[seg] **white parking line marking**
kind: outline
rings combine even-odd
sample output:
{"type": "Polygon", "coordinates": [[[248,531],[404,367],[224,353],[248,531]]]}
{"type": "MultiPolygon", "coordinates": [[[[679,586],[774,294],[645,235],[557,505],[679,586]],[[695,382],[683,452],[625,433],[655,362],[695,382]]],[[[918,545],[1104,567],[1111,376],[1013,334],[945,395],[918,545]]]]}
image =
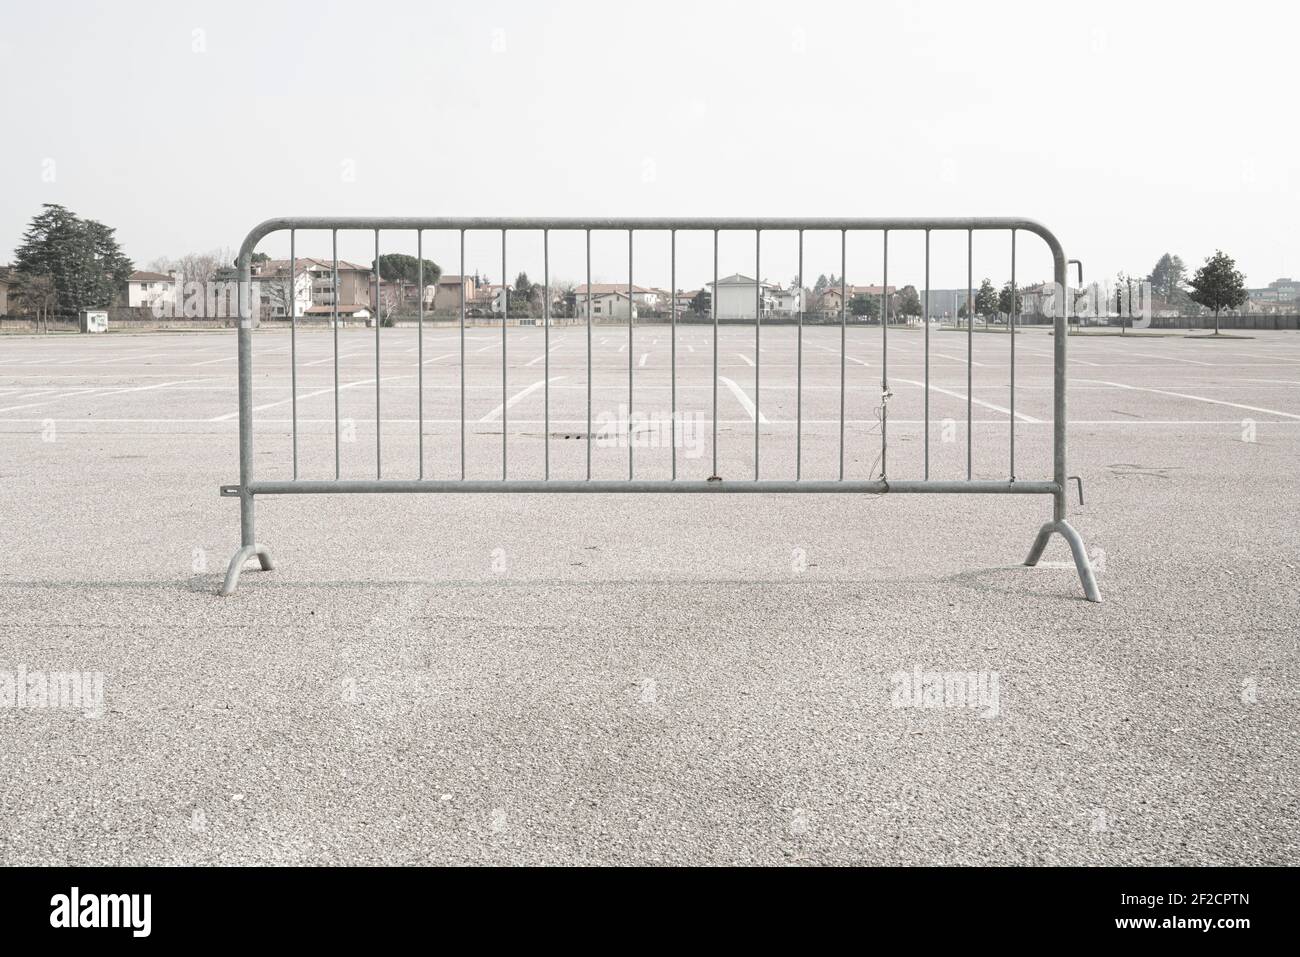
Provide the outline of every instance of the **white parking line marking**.
{"type": "MultiPolygon", "coordinates": [[[[1011,409],[981,400],[972,398],[970,403],[1008,415],[1012,414],[1011,409]]],[[[963,394],[938,387],[932,384],[929,387],[930,391],[941,393],[967,402],[967,396],[963,394]]],[[[1021,421],[1038,424],[1042,424],[1043,420],[1019,412],[1015,412],[1015,417],[1021,421]]],[[[925,389],[925,382],[896,377],[892,377],[891,381],[903,382],[925,389]]]]}
{"type": "MultiPolygon", "coordinates": [[[[264,410],[289,404],[293,402],[292,395],[290,398],[255,406],[252,411],[259,412],[264,410]]],[[[298,395],[297,400],[301,401],[334,391],[333,386],[298,395]]],[[[374,378],[342,384],[338,387],[340,392],[352,388],[376,383],[374,378]]],[[[240,414],[236,411],[207,420],[211,422],[221,422],[235,418],[240,414]]],[[[389,381],[396,379],[411,378],[410,374],[399,376],[387,376],[384,380],[389,381]]]]}
{"type": "Polygon", "coordinates": [[[100,396],[106,396],[140,392],[166,388],[171,386],[192,383],[194,379],[181,379],[144,386],[132,387],[102,392],[100,396]]]}
{"type": "Polygon", "coordinates": [[[512,396],[502,405],[498,406],[478,421],[482,424],[497,420],[502,414],[503,410],[513,407],[516,403],[544,386],[548,381],[555,382],[566,378],[566,376],[556,376],[549,379],[539,380],[512,396]]]}
{"type": "Polygon", "coordinates": [[[100,360],[89,364],[98,365],[111,364],[121,362],[128,362],[153,358],[166,357],[170,355],[169,353],[139,353],[126,356],[124,356],[100,360]]]}
{"type": "Polygon", "coordinates": [[[755,364],[747,355],[738,353],[737,355],[750,367],[754,367],[755,364]]]}
{"type": "MultiPolygon", "coordinates": [[[[306,367],[324,364],[333,361],[334,357],[331,355],[323,358],[304,363],[300,363],[300,367],[306,367]]],[[[360,355],[367,354],[362,352],[352,352],[354,353],[340,354],[338,357],[340,361],[360,355]]]]}
{"type": "Polygon", "coordinates": [[[553,353],[559,348],[559,344],[563,341],[563,337],[555,343],[557,344],[551,346],[549,350],[531,360],[524,365],[528,366],[532,366],[544,360],[549,353],[553,353]]]}
{"type": "Polygon", "coordinates": [[[1194,360],[1171,356],[1166,356],[1155,354],[1151,354],[1136,352],[1130,352],[1129,354],[1134,356],[1150,358],[1165,359],[1171,361],[1204,366],[1214,366],[1215,364],[1198,360],[1194,360]]]}
{"type": "Polygon", "coordinates": [[[1086,379],[1077,381],[1083,381],[1096,382],[1117,388],[1182,398],[1219,405],[1280,416],[1300,421],[1300,414],[1286,412],[1184,393],[1145,387],[1140,387],[1111,381],[1086,379]]]}
{"type": "MultiPolygon", "coordinates": [[[[966,365],[967,360],[965,357],[949,355],[947,354],[931,351],[932,355],[956,361],[966,365]]],[[[982,367],[987,364],[979,362],[972,359],[970,362],[971,365],[977,367],[982,367]]]]}
{"type": "MultiPolygon", "coordinates": [[[[740,386],[731,379],[724,377],[719,377],[719,381],[727,387],[749,415],[752,422],[757,411],[754,404],[740,386]]],[[[758,416],[759,423],[769,424],[769,419],[760,412],[758,416]]]]}
{"type": "Polygon", "coordinates": [[[0,412],[14,411],[20,409],[30,408],[47,404],[64,398],[91,393],[98,391],[97,389],[85,389],[51,396],[39,402],[18,405],[0,408],[0,412]]]}
{"type": "Polygon", "coordinates": [[[646,353],[642,354],[638,363],[639,367],[645,367],[650,353],[646,353]]]}

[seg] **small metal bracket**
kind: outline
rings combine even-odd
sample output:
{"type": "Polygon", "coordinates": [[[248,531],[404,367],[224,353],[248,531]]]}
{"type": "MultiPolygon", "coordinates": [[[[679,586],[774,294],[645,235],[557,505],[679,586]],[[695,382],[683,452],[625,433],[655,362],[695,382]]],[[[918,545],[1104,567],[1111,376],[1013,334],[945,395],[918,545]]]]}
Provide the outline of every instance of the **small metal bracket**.
{"type": "Polygon", "coordinates": [[[222,485],[220,488],[220,497],[239,497],[241,493],[241,485],[222,485]]]}
{"type": "Polygon", "coordinates": [[[1072,480],[1076,482],[1078,494],[1078,504],[1082,506],[1084,503],[1082,476],[1074,475],[1076,476],[1068,476],[1067,481],[1072,480]]]}

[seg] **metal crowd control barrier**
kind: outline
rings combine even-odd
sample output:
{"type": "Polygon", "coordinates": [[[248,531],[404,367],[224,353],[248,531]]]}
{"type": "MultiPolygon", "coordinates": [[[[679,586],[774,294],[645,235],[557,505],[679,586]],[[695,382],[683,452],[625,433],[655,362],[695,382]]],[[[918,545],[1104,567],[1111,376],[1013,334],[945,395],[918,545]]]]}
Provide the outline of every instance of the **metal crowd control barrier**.
{"type": "MultiPolygon", "coordinates": [[[[1035,566],[1054,532],[1068,541],[1087,600],[1101,600],[1085,544],[1066,518],[1066,362],[1068,321],[1067,260],[1057,237],[1036,221],[1014,218],[705,219],[701,218],[310,218],[273,218],[252,229],[241,246],[237,263],[240,277],[238,359],[240,482],[220,489],[222,495],[240,498],[241,545],[230,562],[220,594],[232,594],[246,562],[257,556],[264,571],[272,568],[270,553],[255,538],[255,500],[258,495],[345,493],[947,493],[1051,495],[1054,515],[1040,529],[1024,563],[1035,566]],[[459,232],[462,277],[466,231],[500,231],[502,238],[502,277],[505,282],[506,234],[511,231],[541,231],[546,269],[544,291],[546,448],[543,480],[508,479],[508,440],[506,391],[508,299],[502,317],[502,475],[500,480],[465,479],[464,296],[460,302],[461,360],[460,427],[461,479],[425,480],[423,446],[423,291],[419,296],[418,394],[420,403],[420,462],[418,479],[382,478],[379,357],[381,321],[375,315],[376,407],[376,478],[346,481],[340,477],[337,293],[333,321],[335,477],[331,480],[299,479],[295,315],[291,320],[293,480],[261,482],[255,478],[253,447],[251,258],[259,241],[273,232],[290,231],[290,283],[296,268],[295,230],[329,230],[333,238],[333,287],[338,290],[338,230],[374,231],[378,289],[380,231],[415,231],[422,270],[424,230],[459,232]],[[585,232],[588,290],[591,284],[591,232],[625,231],[629,239],[629,303],[632,298],[633,239],[636,231],[669,231],[672,245],[672,364],[673,457],[671,480],[635,479],[632,442],[629,446],[627,480],[591,479],[591,295],[586,296],[587,384],[586,480],[550,479],[550,363],[549,235],[552,230],[585,232]],[[1023,480],[1015,475],[1015,316],[1009,320],[1009,466],[1006,480],[972,479],[973,234],[977,231],[1004,231],[1010,234],[1011,284],[1014,289],[1016,232],[1032,233],[1045,241],[1053,257],[1057,295],[1054,299],[1053,472],[1051,479],[1023,480]],[[804,303],[799,314],[796,458],[793,478],[760,478],[759,393],[761,364],[761,237],[764,230],[799,233],[799,287],[803,288],[804,231],[839,231],[841,240],[841,328],[839,418],[839,479],[803,480],[801,474],[804,303]],[[844,285],[847,233],[872,230],[883,234],[882,316],[887,316],[889,233],[915,230],[925,233],[924,366],[924,469],[922,479],[886,479],[889,322],[881,321],[881,479],[844,480],[847,297],[844,285]],[[718,233],[726,231],[754,232],[756,239],[754,478],[722,481],[717,470],[718,320],[717,309],[718,233]],[[966,232],[968,260],[967,337],[967,439],[965,480],[930,480],[930,337],[929,304],[930,232],[966,232]],[[676,464],[677,373],[676,232],[712,231],[714,260],[712,405],[713,471],[707,480],[678,480],[676,464]]],[[[635,372],[629,347],[628,380],[629,413],[635,372]]],[[[629,307],[628,335],[634,321],[629,307]]]]}

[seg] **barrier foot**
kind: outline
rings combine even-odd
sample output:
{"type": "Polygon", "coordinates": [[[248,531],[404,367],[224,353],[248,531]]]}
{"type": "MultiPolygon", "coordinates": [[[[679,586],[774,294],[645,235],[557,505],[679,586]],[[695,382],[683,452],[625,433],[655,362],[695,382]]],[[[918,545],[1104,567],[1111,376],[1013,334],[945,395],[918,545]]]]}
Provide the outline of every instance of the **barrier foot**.
{"type": "Polygon", "coordinates": [[[255,556],[259,559],[261,569],[265,571],[272,570],[274,566],[269,551],[262,545],[246,545],[239,548],[230,561],[224,582],[219,593],[223,597],[234,593],[241,573],[247,561],[255,556]]]}
{"type": "Polygon", "coordinates": [[[1069,545],[1087,601],[1100,603],[1101,599],[1094,572],[1085,546],[1079,533],[1067,522],[1062,520],[1045,523],[1040,529],[1024,563],[1028,566],[1033,566],[1038,563],[1052,534],[1059,532],[1069,545]]]}

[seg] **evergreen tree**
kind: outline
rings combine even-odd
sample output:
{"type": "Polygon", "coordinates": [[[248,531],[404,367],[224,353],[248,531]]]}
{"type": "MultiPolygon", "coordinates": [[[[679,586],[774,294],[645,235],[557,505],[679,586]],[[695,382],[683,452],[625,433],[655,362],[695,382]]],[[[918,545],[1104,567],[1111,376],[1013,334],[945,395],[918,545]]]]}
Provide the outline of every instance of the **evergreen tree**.
{"type": "Polygon", "coordinates": [[[1217,251],[1214,255],[1208,258],[1189,282],[1191,300],[1213,310],[1215,319],[1215,335],[1219,335],[1219,316],[1221,309],[1237,307],[1245,303],[1248,295],[1245,285],[1245,277],[1236,267],[1235,261],[1221,251],[1217,251]]]}
{"type": "Polygon", "coordinates": [[[61,311],[74,314],[84,309],[107,307],[123,293],[134,265],[121,251],[112,228],[93,220],[83,220],[60,204],[44,204],[42,211],[33,218],[15,255],[16,271],[31,276],[49,276],[54,286],[61,311]]]}

